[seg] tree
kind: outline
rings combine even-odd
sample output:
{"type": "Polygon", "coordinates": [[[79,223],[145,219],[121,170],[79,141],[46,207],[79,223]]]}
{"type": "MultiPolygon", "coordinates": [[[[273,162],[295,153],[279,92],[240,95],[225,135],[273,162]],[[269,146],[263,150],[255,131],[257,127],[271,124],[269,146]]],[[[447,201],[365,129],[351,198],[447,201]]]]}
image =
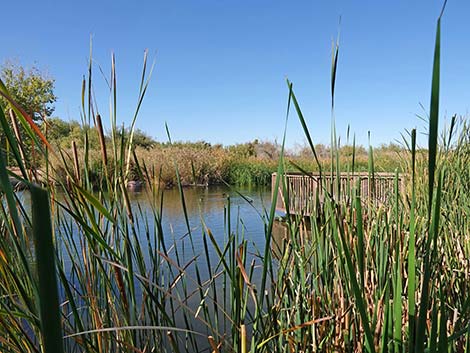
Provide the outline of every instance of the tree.
{"type": "MultiPolygon", "coordinates": [[[[156,145],[156,141],[152,137],[148,135],[143,131],[135,127],[133,135],[133,146],[142,148],[146,150],[150,150],[152,148],[156,145]]],[[[117,127],[115,133],[119,141],[122,137],[127,144],[128,140],[130,135],[130,128],[118,129],[117,127]]]]}
{"type": "Polygon", "coordinates": [[[47,139],[52,146],[57,146],[63,149],[67,149],[71,147],[72,141],[75,141],[77,147],[82,147],[84,138],[85,131],[88,131],[88,141],[91,146],[99,146],[99,138],[96,129],[81,125],[78,121],[65,121],[57,117],[54,117],[47,119],[47,123],[43,124],[42,123],[43,133],[46,134],[46,124],[47,126],[47,139]]]}
{"type": "MultiPolygon", "coordinates": [[[[12,62],[7,62],[0,68],[0,76],[6,87],[14,100],[36,121],[51,116],[54,110],[54,104],[57,98],[54,93],[54,86],[55,80],[42,73],[38,68],[34,66],[27,70],[22,66],[12,62]]],[[[8,108],[9,104],[1,97],[3,106],[8,108]]]]}
{"type": "MultiPolygon", "coordinates": [[[[12,62],[6,62],[0,69],[0,78],[5,85],[12,99],[28,113],[34,121],[39,121],[44,120],[52,114],[54,110],[54,104],[57,98],[54,93],[54,80],[41,72],[36,66],[26,69],[20,65],[12,62]]],[[[24,138],[26,137],[23,127],[17,124],[10,104],[5,98],[0,97],[0,109],[5,109],[6,116],[14,118],[10,123],[20,144],[20,149],[21,157],[25,163],[30,163],[31,166],[37,166],[38,162],[35,151],[36,147],[33,142],[27,144],[24,138]]],[[[15,160],[9,158],[11,153],[9,145],[3,133],[0,136],[0,146],[4,146],[7,157],[7,164],[15,160]]]]}

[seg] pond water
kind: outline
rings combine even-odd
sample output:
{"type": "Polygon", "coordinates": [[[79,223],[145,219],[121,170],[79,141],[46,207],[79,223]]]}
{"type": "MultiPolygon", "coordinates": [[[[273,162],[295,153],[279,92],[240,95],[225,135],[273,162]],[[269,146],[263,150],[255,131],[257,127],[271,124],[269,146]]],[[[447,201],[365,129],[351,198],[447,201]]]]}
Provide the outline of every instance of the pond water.
{"type": "MultiPolygon", "coordinates": [[[[204,233],[209,229],[219,247],[223,249],[230,234],[235,234],[238,245],[244,238],[247,242],[247,267],[254,260],[257,266],[262,265],[256,254],[263,254],[265,245],[265,223],[268,219],[271,205],[271,187],[241,188],[232,188],[221,186],[187,188],[183,189],[188,220],[192,236],[190,241],[179,189],[165,190],[163,195],[162,220],[163,233],[167,246],[174,246],[169,255],[175,261],[175,248],[179,253],[179,258],[181,265],[184,269],[186,279],[191,278],[188,285],[197,278],[196,267],[203,282],[210,278],[206,258],[210,258],[212,274],[222,269],[215,269],[219,263],[220,257],[214,247],[206,236],[208,246],[206,251],[204,240],[204,233]],[[194,263],[186,267],[186,263],[190,263],[197,256],[197,267],[194,263]]],[[[134,209],[139,207],[144,210],[150,207],[148,197],[145,192],[131,194],[131,203],[134,209]]],[[[225,294],[228,298],[230,289],[224,288],[223,282],[220,277],[216,285],[221,306],[225,294]]],[[[227,320],[219,311],[218,320],[219,332],[230,333],[227,320]]],[[[194,309],[198,308],[201,298],[196,294],[186,299],[185,303],[194,309]]],[[[250,279],[256,287],[261,279],[261,271],[255,271],[250,279]]],[[[192,323],[194,331],[205,332],[205,328],[197,319],[192,323]]],[[[204,349],[209,349],[206,338],[196,337],[197,344],[204,349]]],[[[186,327],[182,317],[176,317],[177,326],[186,327]]],[[[148,217],[143,210],[141,218],[148,217]]],[[[209,309],[213,316],[212,305],[209,309]]],[[[225,310],[231,310],[229,305],[225,310]]]]}
{"type": "MultiPolygon", "coordinates": [[[[194,281],[199,274],[203,283],[214,276],[214,272],[221,271],[220,256],[207,236],[207,230],[209,230],[218,246],[223,249],[228,240],[230,234],[235,234],[237,246],[243,240],[247,240],[247,269],[254,260],[258,268],[262,262],[256,254],[263,254],[265,245],[265,226],[271,206],[271,187],[238,188],[223,186],[211,186],[209,187],[189,187],[183,189],[187,218],[191,232],[191,239],[188,235],[188,228],[179,190],[176,188],[163,191],[162,213],[161,218],[162,232],[171,260],[175,262],[178,253],[179,266],[184,267],[185,276],[188,280],[188,293],[194,292],[194,281]],[[210,259],[210,269],[206,260],[210,259]],[[197,257],[197,265],[193,261],[197,257]],[[186,267],[187,262],[192,264],[186,267]]],[[[150,259],[152,251],[149,246],[155,247],[155,243],[148,241],[149,233],[151,239],[156,233],[153,209],[149,194],[145,190],[129,194],[138,229],[137,239],[144,255],[147,270],[152,272],[156,264],[150,259]]],[[[64,238],[58,236],[57,243],[62,254],[63,269],[72,285],[80,288],[77,278],[71,274],[71,260],[67,255],[64,238]]],[[[217,295],[222,304],[229,300],[230,287],[221,276],[214,280],[217,295]]],[[[71,227],[66,231],[56,223],[57,234],[69,233],[73,239],[80,239],[80,231],[70,217],[65,215],[65,223],[71,227]]],[[[219,332],[230,334],[230,318],[219,311],[217,316],[219,332]]],[[[196,294],[184,299],[185,304],[195,310],[199,307],[201,297],[196,294]]],[[[29,214],[31,204],[29,192],[20,192],[19,197],[29,214]]],[[[191,323],[191,328],[197,332],[206,332],[206,326],[201,325],[199,319],[191,323]]],[[[174,318],[177,327],[186,327],[187,324],[179,311],[174,318]]],[[[197,344],[204,349],[209,349],[206,337],[196,337],[197,344]]],[[[256,286],[260,280],[261,270],[252,272],[251,282],[256,286]]],[[[82,253],[80,247],[82,242],[78,242],[78,254],[82,253]]],[[[208,308],[210,315],[214,315],[212,306],[208,308]]],[[[61,287],[60,294],[62,298],[66,294],[61,287]]],[[[230,310],[230,304],[225,304],[225,310],[230,310]]],[[[73,341],[66,341],[75,349],[73,341]]],[[[138,288],[137,298],[142,294],[138,288]]],[[[183,339],[177,344],[184,344],[183,339]]],[[[247,305],[250,310],[251,302],[247,305]]]]}
{"type": "MultiPolygon", "coordinates": [[[[212,233],[218,244],[223,244],[228,234],[228,216],[230,212],[230,229],[231,233],[243,234],[244,238],[252,245],[259,249],[263,249],[265,242],[264,222],[267,218],[266,214],[270,212],[271,202],[271,191],[269,187],[244,188],[231,188],[224,186],[211,186],[209,187],[198,187],[184,188],[183,190],[188,220],[193,237],[194,251],[198,253],[204,252],[202,237],[204,224],[212,233]]],[[[162,220],[163,234],[167,240],[181,240],[187,236],[188,231],[179,190],[175,188],[166,190],[163,195],[162,220]]],[[[149,200],[145,192],[131,193],[131,203],[135,209],[138,204],[144,211],[149,205],[149,200]]]]}

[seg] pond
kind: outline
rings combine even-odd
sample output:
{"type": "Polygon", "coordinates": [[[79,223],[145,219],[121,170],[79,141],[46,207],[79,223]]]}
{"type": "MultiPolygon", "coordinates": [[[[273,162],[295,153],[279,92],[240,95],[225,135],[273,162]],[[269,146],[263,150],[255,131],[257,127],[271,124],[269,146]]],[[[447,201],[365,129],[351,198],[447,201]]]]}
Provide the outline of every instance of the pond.
{"type": "MultiPolygon", "coordinates": [[[[212,186],[210,187],[195,187],[183,189],[185,202],[189,223],[193,232],[197,233],[201,231],[201,216],[207,226],[217,237],[223,234],[225,230],[224,218],[227,208],[230,202],[231,223],[235,225],[238,219],[243,220],[243,226],[250,240],[262,246],[264,241],[263,221],[260,216],[268,212],[271,205],[271,191],[269,187],[247,188],[232,188],[221,186],[212,186]]],[[[162,218],[165,233],[171,232],[176,238],[185,234],[187,230],[180,194],[177,188],[165,190],[163,196],[163,211],[162,218]]],[[[149,203],[146,193],[131,193],[131,200],[133,204],[139,203],[142,207],[149,203]]]]}
{"type": "MultiPolygon", "coordinates": [[[[231,250],[239,252],[238,245],[246,240],[246,272],[252,271],[250,277],[252,284],[259,287],[262,262],[260,257],[264,252],[266,242],[265,227],[271,207],[271,187],[233,188],[222,186],[206,187],[192,187],[183,189],[186,212],[184,210],[179,189],[163,190],[161,222],[161,232],[157,232],[154,209],[161,209],[152,205],[149,194],[145,191],[129,193],[137,230],[135,238],[129,237],[136,245],[131,252],[135,281],[133,319],[129,319],[138,326],[167,325],[169,321],[155,312],[166,311],[176,328],[188,329],[203,335],[191,338],[190,347],[199,347],[195,351],[208,349],[207,336],[216,330],[227,335],[225,339],[230,340],[233,313],[240,315],[239,322],[243,321],[242,316],[247,316],[247,325],[251,325],[245,310],[253,311],[251,298],[245,298],[246,304],[235,311],[234,284],[221,264],[221,255],[231,236],[235,238],[231,250]],[[155,241],[157,233],[161,233],[166,244],[168,259],[164,259],[162,248],[155,241]],[[138,251],[142,254],[145,267],[138,263],[138,251]],[[202,300],[207,301],[203,310],[201,304],[202,300]],[[147,294],[155,296],[151,300],[147,294]],[[212,239],[207,235],[210,230],[212,239]]],[[[100,310],[120,313],[117,317],[126,311],[114,300],[122,298],[115,283],[107,287],[108,276],[112,281],[115,265],[122,266],[115,260],[106,259],[107,254],[96,254],[92,251],[87,254],[87,261],[93,262],[93,256],[101,260],[100,265],[93,268],[105,276],[94,279],[90,290],[87,282],[77,276],[77,270],[86,273],[82,255],[83,233],[70,216],[65,215],[56,225],[57,243],[65,276],[70,285],[78,290],[74,294],[76,306],[80,308],[80,319],[86,328],[93,328],[93,311],[91,307],[90,293],[96,296],[100,310]],[[76,248],[72,259],[66,254],[72,243],[76,248]],[[109,290],[114,294],[113,304],[109,304],[109,290]]],[[[142,331],[135,339],[139,344],[149,339],[158,339],[165,348],[172,348],[164,334],[142,331]]],[[[119,238],[119,230],[114,234],[109,225],[102,226],[108,245],[125,248],[125,244],[119,238]]],[[[188,351],[187,336],[181,333],[175,333],[179,346],[188,351]]],[[[64,304],[64,312],[69,312],[64,287],[60,285],[60,297],[64,304]]],[[[231,266],[239,267],[226,251],[222,256],[231,266]]],[[[66,340],[66,345],[73,350],[80,349],[73,340],[66,340]]],[[[23,193],[23,199],[27,209],[30,203],[29,193],[23,193]]],[[[75,319],[69,318],[70,325],[75,326],[75,319]]],[[[78,331],[78,326],[69,331],[74,333],[78,331]]],[[[114,322],[113,327],[124,324],[114,322]]],[[[119,226],[124,227],[128,220],[119,226]]],[[[122,263],[123,272],[127,270],[122,263]]]]}
{"type": "MultiPolygon", "coordinates": [[[[163,195],[162,220],[162,232],[168,247],[173,247],[169,253],[172,260],[176,262],[176,252],[178,252],[179,262],[184,269],[185,277],[188,287],[187,291],[195,294],[185,298],[185,304],[197,312],[201,299],[194,284],[198,277],[204,282],[213,278],[217,277],[216,273],[221,271],[220,255],[206,235],[209,229],[215,242],[222,250],[227,243],[230,235],[235,236],[237,246],[243,239],[247,241],[246,265],[247,269],[253,263],[260,267],[262,261],[258,258],[258,254],[263,254],[265,245],[265,223],[268,219],[271,205],[271,187],[241,188],[231,188],[222,186],[183,188],[187,218],[192,236],[188,236],[188,228],[179,190],[173,189],[165,190],[163,195]]],[[[209,296],[217,295],[221,305],[229,312],[232,306],[224,303],[230,299],[232,289],[228,288],[227,278],[219,277],[214,284],[213,290],[209,291],[209,296]]],[[[229,318],[209,305],[205,316],[201,314],[205,319],[212,318],[219,332],[230,333],[229,318]]],[[[148,195],[144,192],[131,194],[131,203],[133,208],[150,209],[148,195]]],[[[206,327],[197,319],[188,324],[195,332],[206,332],[206,327]]],[[[175,318],[177,327],[188,327],[183,315],[176,314],[175,318]]],[[[251,278],[252,283],[257,286],[261,279],[261,269],[253,272],[251,278]]],[[[208,349],[207,338],[196,337],[196,344],[199,348],[208,349]]],[[[141,212],[141,219],[150,216],[144,212],[141,212]]],[[[143,245],[145,235],[140,234],[143,245]]],[[[252,303],[248,302],[248,308],[252,310],[252,303]]],[[[209,286],[203,286],[209,290],[209,286]]]]}
{"type": "MultiPolygon", "coordinates": [[[[255,187],[249,188],[243,187],[211,186],[209,187],[191,187],[183,189],[187,217],[191,232],[192,242],[188,238],[188,228],[179,190],[176,188],[164,190],[163,194],[162,229],[167,244],[177,244],[180,249],[186,249],[181,262],[188,261],[195,256],[205,255],[203,233],[210,230],[216,242],[221,246],[226,243],[229,234],[236,234],[239,241],[243,239],[247,240],[249,250],[262,252],[265,244],[265,236],[264,225],[271,206],[271,187],[255,187]]],[[[143,210],[142,217],[147,217],[150,215],[145,213],[145,209],[150,207],[148,195],[144,192],[133,192],[131,196],[131,203],[134,209],[139,207],[143,210]]],[[[209,245],[209,255],[212,260],[218,256],[213,247],[209,245]]]]}

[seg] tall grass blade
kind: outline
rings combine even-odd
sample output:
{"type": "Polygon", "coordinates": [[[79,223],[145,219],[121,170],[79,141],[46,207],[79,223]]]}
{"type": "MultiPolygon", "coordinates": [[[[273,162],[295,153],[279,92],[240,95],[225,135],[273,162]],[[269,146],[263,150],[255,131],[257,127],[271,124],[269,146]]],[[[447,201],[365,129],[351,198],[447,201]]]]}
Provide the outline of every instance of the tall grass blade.
{"type": "Polygon", "coordinates": [[[21,154],[20,151],[21,146],[19,145],[17,140],[15,139],[14,135],[11,130],[6,119],[3,109],[0,106],[0,123],[2,130],[6,137],[9,145],[13,153],[17,163],[24,178],[27,178],[27,174],[23,163],[24,159],[21,154]]]}
{"type": "Polygon", "coordinates": [[[412,192],[412,196],[409,220],[410,224],[408,244],[408,266],[407,268],[408,278],[408,341],[409,339],[408,349],[410,353],[414,353],[415,344],[416,304],[416,256],[415,243],[416,217],[415,213],[416,203],[416,178],[415,174],[416,164],[416,129],[411,130],[411,147],[412,169],[412,177],[411,182],[412,192]]]}
{"type": "Polygon", "coordinates": [[[339,232],[344,259],[345,259],[349,276],[350,284],[354,297],[356,301],[356,305],[360,315],[362,325],[365,333],[366,349],[369,353],[375,353],[375,348],[373,332],[371,325],[371,321],[367,313],[365,301],[358,282],[357,279],[357,271],[354,267],[353,263],[352,256],[349,250],[349,245],[346,240],[343,228],[339,219],[338,210],[333,210],[339,232]]]}
{"type": "Polygon", "coordinates": [[[333,46],[332,64],[331,67],[331,109],[335,108],[334,107],[335,91],[336,80],[337,68],[339,53],[339,35],[337,41],[333,46]]]}
{"type": "Polygon", "coordinates": [[[421,296],[421,300],[418,321],[416,331],[416,352],[420,353],[424,352],[424,344],[426,340],[425,330],[426,328],[426,318],[428,310],[430,291],[430,286],[432,275],[432,265],[436,255],[437,240],[439,232],[439,227],[440,209],[442,184],[444,177],[444,173],[441,171],[432,205],[433,207],[431,224],[429,230],[428,239],[425,240],[425,248],[424,269],[421,296]]]}
{"type": "MultiPolygon", "coordinates": [[[[439,216],[440,192],[440,185],[437,189],[435,203],[433,206],[434,181],[434,177],[436,170],[437,144],[437,136],[439,113],[440,50],[441,18],[445,7],[445,3],[438,19],[437,24],[434,54],[430,111],[429,126],[428,155],[428,171],[429,175],[428,182],[428,226],[430,223],[432,209],[434,208],[433,223],[437,222],[439,216]]],[[[431,237],[437,237],[438,229],[431,226],[426,242],[425,250],[423,282],[421,294],[421,300],[419,312],[419,316],[416,331],[416,352],[420,353],[424,352],[426,316],[428,310],[429,284],[431,277],[432,254],[434,254],[435,249],[431,252],[431,237]]]]}
{"type": "Polygon", "coordinates": [[[33,231],[35,243],[39,285],[39,297],[41,326],[44,348],[44,352],[51,353],[64,353],[62,334],[56,273],[55,257],[49,200],[47,191],[34,185],[31,185],[32,212],[33,220],[33,231]]]}
{"type": "Polygon", "coordinates": [[[429,125],[428,154],[429,152],[428,161],[428,170],[429,174],[428,185],[429,209],[429,213],[431,212],[432,204],[432,196],[434,185],[434,178],[436,169],[437,147],[438,131],[439,109],[440,72],[440,55],[441,17],[438,18],[437,25],[434,54],[431,97],[429,125]]]}
{"type": "MultiPolygon", "coordinates": [[[[311,150],[313,154],[317,165],[319,170],[320,176],[321,178],[322,170],[321,164],[320,162],[315,149],[313,142],[306,123],[294,92],[292,89],[292,102],[296,110],[299,119],[308,142],[311,150]]],[[[288,86],[292,84],[288,81],[287,80],[288,86]]]]}

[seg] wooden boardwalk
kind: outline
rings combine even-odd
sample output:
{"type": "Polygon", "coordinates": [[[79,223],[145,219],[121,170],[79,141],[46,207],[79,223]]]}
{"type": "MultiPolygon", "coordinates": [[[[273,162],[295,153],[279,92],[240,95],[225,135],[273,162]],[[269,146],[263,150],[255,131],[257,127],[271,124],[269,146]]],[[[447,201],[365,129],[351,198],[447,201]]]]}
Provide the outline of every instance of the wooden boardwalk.
{"type": "MultiPolygon", "coordinates": [[[[363,199],[381,203],[385,202],[394,194],[395,180],[396,176],[395,173],[374,173],[372,176],[367,173],[341,174],[338,181],[336,175],[322,173],[321,178],[318,173],[314,173],[306,175],[301,173],[286,173],[283,179],[286,186],[285,192],[283,192],[283,187],[280,183],[276,207],[278,211],[286,212],[286,204],[291,214],[298,214],[309,215],[313,213],[317,198],[322,202],[327,191],[335,200],[349,202],[351,190],[360,184],[360,192],[363,199]]],[[[404,178],[399,174],[398,177],[398,184],[399,192],[403,192],[404,188],[404,178]]],[[[272,173],[272,195],[274,195],[277,173],[272,173]]]]}

